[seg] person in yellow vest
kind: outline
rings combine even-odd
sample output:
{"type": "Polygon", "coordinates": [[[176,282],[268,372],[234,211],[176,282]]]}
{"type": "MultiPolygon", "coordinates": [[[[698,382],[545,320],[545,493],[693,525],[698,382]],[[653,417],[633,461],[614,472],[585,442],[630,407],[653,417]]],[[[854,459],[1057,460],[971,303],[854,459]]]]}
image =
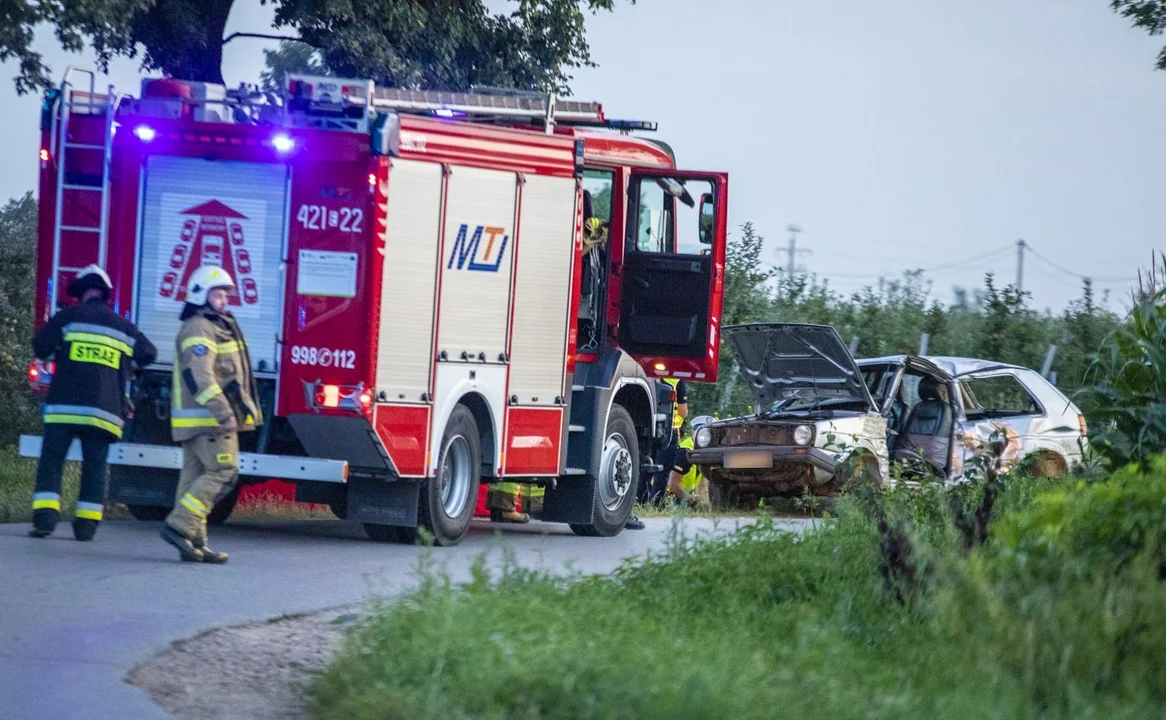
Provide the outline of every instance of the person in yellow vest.
{"type": "Polygon", "coordinates": [[[672,378],[667,378],[663,381],[672,386],[674,395],[671,432],[668,442],[657,454],[657,464],[662,465],[665,469],[654,479],[647,498],[651,502],[661,502],[666,490],[671,490],[674,485],[682,491],[678,494],[673,492],[677,499],[682,501],[686,499],[679,481],[691,468],[686,451],[680,445],[683,426],[688,414],[688,398],[686,381],[672,378]]]}
{"type": "Polygon", "coordinates": [[[188,282],[186,304],[180,317],[183,323],[176,339],[170,431],[174,440],[182,444],[183,458],[174,508],[167,518],[160,537],[178,549],[182,562],[226,563],[228,554],[213,551],[207,543],[206,518],[218,501],[230,491],[239,471],[239,432],[253,431],[264,421],[255,399],[257,395],[249,354],[240,327],[228,309],[229,291],[236,286],[229,274],[219,267],[204,266],[195,271],[188,282]]]}
{"type": "MultiPolygon", "coordinates": [[[[687,451],[692,450],[694,446],[693,434],[699,426],[694,425],[691,432],[685,432],[680,440],[679,447],[686,452],[685,464],[688,469],[679,479],[679,490],[670,482],[669,491],[682,500],[686,499],[693,501],[700,497],[707,497],[707,482],[698,467],[687,461],[687,451]]],[[[672,471],[670,480],[675,480],[676,471],[672,471]]]]}
{"type": "Polygon", "coordinates": [[[492,522],[523,524],[530,521],[529,513],[537,514],[541,512],[546,488],[540,485],[506,482],[498,482],[491,485],[486,498],[492,522]],[[522,511],[519,510],[519,500],[520,496],[522,511]]]}

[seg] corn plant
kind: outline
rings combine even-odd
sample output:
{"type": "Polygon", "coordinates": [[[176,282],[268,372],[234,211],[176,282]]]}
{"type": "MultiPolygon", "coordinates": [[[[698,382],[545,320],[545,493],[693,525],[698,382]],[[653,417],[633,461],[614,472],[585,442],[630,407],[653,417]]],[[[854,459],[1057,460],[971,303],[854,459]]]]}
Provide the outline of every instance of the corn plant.
{"type": "Polygon", "coordinates": [[[1139,288],[1132,293],[1132,308],[1125,322],[1108,336],[1094,359],[1086,376],[1088,386],[1077,394],[1089,412],[1092,445],[1114,468],[1135,462],[1144,467],[1149,456],[1166,450],[1166,284],[1166,257],[1145,275],[1139,273],[1139,288]]]}

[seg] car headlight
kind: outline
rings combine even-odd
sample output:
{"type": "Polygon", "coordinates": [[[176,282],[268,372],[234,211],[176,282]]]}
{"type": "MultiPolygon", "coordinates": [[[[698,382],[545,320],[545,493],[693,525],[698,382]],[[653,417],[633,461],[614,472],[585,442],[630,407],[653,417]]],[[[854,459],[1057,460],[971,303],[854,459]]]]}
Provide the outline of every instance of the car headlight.
{"type": "Polygon", "coordinates": [[[704,448],[710,446],[712,439],[712,434],[710,430],[704,426],[696,430],[694,437],[697,447],[704,448]]]}
{"type": "Polygon", "coordinates": [[[794,443],[804,446],[809,444],[813,437],[813,428],[807,425],[800,425],[795,428],[793,435],[794,443]]]}

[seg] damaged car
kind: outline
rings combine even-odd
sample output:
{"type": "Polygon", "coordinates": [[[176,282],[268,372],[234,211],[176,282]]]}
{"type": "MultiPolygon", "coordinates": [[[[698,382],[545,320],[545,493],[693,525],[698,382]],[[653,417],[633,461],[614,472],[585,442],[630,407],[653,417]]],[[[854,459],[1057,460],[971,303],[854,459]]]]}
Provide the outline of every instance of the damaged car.
{"type": "Polygon", "coordinates": [[[847,468],[856,466],[886,482],[892,464],[899,465],[901,478],[927,474],[955,481],[996,430],[1008,439],[1003,461],[1005,468],[1029,457],[1037,474],[1066,474],[1081,461],[1086,430],[1085,419],[1075,405],[1043,377],[1027,368],[973,359],[901,356],[856,361],[832,326],[790,323],[760,323],[724,327],[724,336],[736,355],[738,369],[757,401],[752,415],[722,420],[705,419],[695,431],[690,458],[709,479],[710,502],[727,505],[743,499],[802,494],[835,495],[841,491],[847,468]]]}

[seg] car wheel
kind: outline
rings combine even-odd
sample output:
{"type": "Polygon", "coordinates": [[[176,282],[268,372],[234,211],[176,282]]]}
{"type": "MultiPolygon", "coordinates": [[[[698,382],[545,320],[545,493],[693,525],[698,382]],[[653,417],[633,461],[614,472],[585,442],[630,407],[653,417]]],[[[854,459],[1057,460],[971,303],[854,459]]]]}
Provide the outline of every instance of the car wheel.
{"type": "Polygon", "coordinates": [[[727,483],[716,481],[709,479],[707,485],[710,505],[714,508],[726,508],[730,506],[730,489],[727,483]]]}
{"type": "Polygon", "coordinates": [[[624,527],[631,513],[636,494],[636,483],[640,475],[640,458],[636,428],[630,414],[621,405],[613,405],[608,417],[599,470],[596,477],[591,524],[570,524],[572,531],[579,535],[595,537],[609,537],[618,534],[624,527]]]}
{"type": "Polygon", "coordinates": [[[1044,478],[1061,477],[1067,475],[1068,471],[1065,462],[1058,456],[1049,452],[1041,452],[1036,455],[1033,461],[1031,473],[1034,478],[1044,478]]]}

